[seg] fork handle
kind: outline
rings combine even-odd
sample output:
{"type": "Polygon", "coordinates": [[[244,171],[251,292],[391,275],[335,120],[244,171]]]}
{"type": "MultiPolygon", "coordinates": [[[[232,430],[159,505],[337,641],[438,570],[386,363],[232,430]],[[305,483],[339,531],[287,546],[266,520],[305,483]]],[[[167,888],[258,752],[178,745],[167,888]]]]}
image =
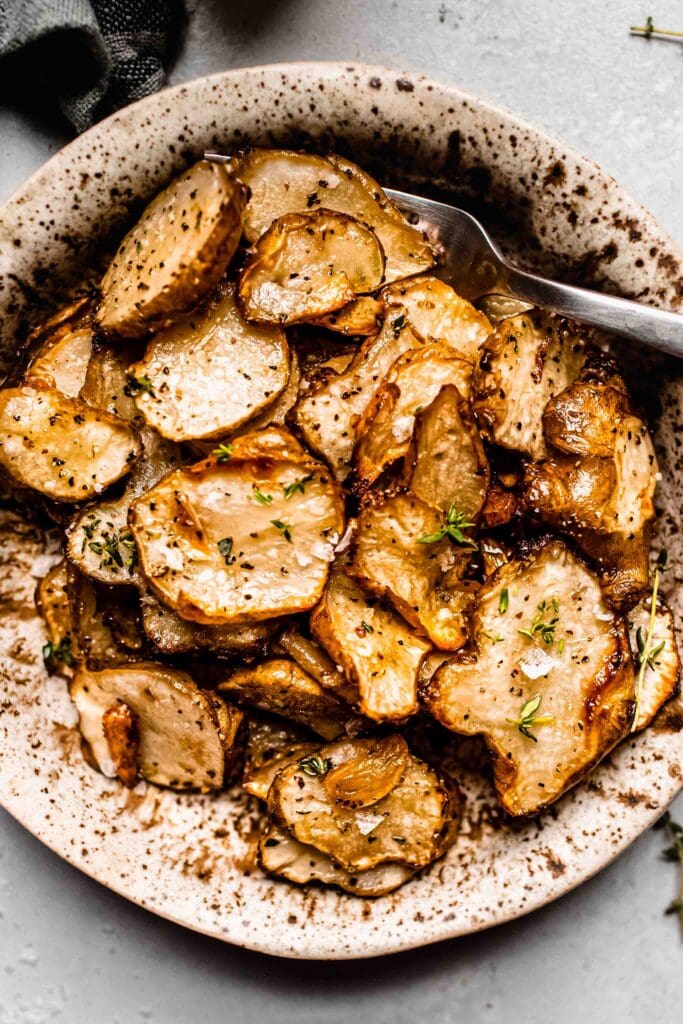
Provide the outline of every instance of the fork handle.
{"type": "Polygon", "coordinates": [[[514,296],[542,307],[641,343],[683,359],[683,315],[655,308],[615,296],[557,282],[506,265],[507,275],[506,285],[514,296]]]}

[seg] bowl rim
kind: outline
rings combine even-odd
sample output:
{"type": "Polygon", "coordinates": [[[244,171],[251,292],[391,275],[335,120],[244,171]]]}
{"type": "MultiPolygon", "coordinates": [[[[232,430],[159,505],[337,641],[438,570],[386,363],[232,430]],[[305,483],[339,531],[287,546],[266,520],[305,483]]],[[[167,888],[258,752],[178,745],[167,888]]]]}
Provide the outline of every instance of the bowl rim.
{"type": "MultiPolygon", "coordinates": [[[[248,73],[267,72],[309,77],[322,71],[340,79],[354,73],[408,78],[441,93],[510,122],[584,167],[590,167],[618,190],[620,200],[660,239],[667,252],[683,261],[683,255],[674,241],[642,203],[625,190],[596,162],[534,122],[517,114],[506,106],[465,90],[449,81],[411,70],[404,71],[388,65],[349,61],[324,61],[310,60],[248,65],[216,72],[173,85],[115,112],[66,144],[30,175],[0,207],[0,216],[10,208],[21,204],[23,196],[82,147],[88,137],[105,131],[108,125],[128,116],[132,117],[162,101],[206,85],[238,79],[248,73]]],[[[415,928],[411,938],[371,937],[355,952],[346,948],[341,954],[325,949],[317,953],[310,938],[295,940],[296,949],[282,938],[248,941],[207,928],[172,913],[166,908],[141,904],[158,916],[207,936],[271,955],[307,959],[357,959],[391,954],[475,932],[516,919],[544,906],[564,895],[610,864],[663,813],[664,805],[653,808],[642,807],[625,830],[625,837],[598,860],[583,867],[577,876],[569,871],[565,881],[548,885],[541,896],[520,909],[498,914],[495,918],[459,930],[442,923],[428,935],[415,928]]],[[[19,800],[0,792],[0,804],[23,826],[55,853],[96,881],[137,905],[142,903],[135,894],[103,878],[66,845],[62,847],[30,822],[30,816],[19,800]]],[[[665,799],[668,804],[683,788],[683,776],[672,780],[665,799]]]]}

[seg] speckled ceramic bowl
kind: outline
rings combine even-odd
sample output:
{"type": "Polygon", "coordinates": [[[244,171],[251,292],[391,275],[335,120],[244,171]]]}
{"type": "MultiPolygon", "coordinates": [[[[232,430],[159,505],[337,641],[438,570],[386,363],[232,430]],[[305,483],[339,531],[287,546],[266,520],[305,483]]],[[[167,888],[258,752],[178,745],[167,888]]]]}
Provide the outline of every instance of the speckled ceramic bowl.
{"type": "MultiPolygon", "coordinates": [[[[540,819],[512,828],[492,822],[490,786],[475,776],[464,778],[468,801],[464,833],[444,860],[391,896],[370,902],[319,889],[300,890],[269,879],[253,867],[255,807],[234,791],[214,797],[178,795],[142,785],[132,793],[92,771],[83,761],[64,681],[46,676],[41,657],[42,632],[33,609],[33,587],[48,563],[49,540],[10,514],[2,522],[0,586],[0,792],[3,805],[48,846],[100,882],[160,915],[227,941],[286,957],[347,958],[384,954],[481,929],[528,912],[561,895],[607,864],[657,818],[682,785],[681,712],[671,706],[649,732],[623,744],[592,776],[540,819]]],[[[678,252],[653,219],[598,167],[514,116],[448,86],[384,68],[335,64],[293,64],[231,71],[185,85],[140,102],[92,129],[50,160],[2,210],[0,230],[0,329],[4,359],[11,364],[22,332],[97,268],[101,255],[145,199],[206,148],[235,148],[247,143],[280,144],[339,150],[363,164],[385,183],[446,190],[476,211],[519,258],[562,276],[665,305],[680,303],[683,285],[678,252]]],[[[648,384],[641,392],[656,430],[662,467],[660,535],[666,535],[673,566],[682,565],[676,522],[682,503],[678,366],[659,360],[642,365],[640,352],[624,352],[626,370],[633,381],[648,384]]]]}

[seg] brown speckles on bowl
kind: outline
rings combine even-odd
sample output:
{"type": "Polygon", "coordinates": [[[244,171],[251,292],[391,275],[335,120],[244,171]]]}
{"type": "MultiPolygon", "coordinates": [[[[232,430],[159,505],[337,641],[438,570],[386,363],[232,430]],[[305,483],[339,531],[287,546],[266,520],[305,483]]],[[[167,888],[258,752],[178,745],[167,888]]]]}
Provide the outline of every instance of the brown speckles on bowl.
{"type": "MultiPolygon", "coordinates": [[[[4,806],[50,847],[95,878],[150,910],[218,938],[285,956],[346,958],[385,953],[484,928],[530,911],[574,887],[610,861],[659,815],[683,784],[682,707],[670,705],[652,730],[623,744],[594,774],[540,819],[510,826],[495,809],[490,783],[473,772],[463,775],[467,804],[464,832],[446,858],[390,896],[369,902],[322,889],[298,890],[266,877],[253,864],[258,808],[235,789],[216,796],[181,795],[140,786],[131,792],[91,770],[82,756],[64,680],[45,675],[40,653],[43,637],[33,609],[34,573],[43,575],[45,537],[6,513],[0,524],[0,787],[4,806]]],[[[144,200],[206,149],[285,144],[323,151],[336,149],[357,160],[386,183],[454,196],[481,216],[508,250],[529,265],[648,301],[676,307],[683,295],[680,254],[652,218],[600,169],[515,116],[446,86],[384,68],[327,64],[294,64],[230,71],[162,93],[123,110],[72,143],[37,172],[3,209],[0,223],[0,355],[11,369],[22,335],[75,286],[85,289],[97,276],[104,255],[144,200]]],[[[681,623],[680,568],[683,562],[678,522],[683,495],[681,384],[678,365],[628,348],[622,353],[630,382],[653,420],[662,468],[660,537],[671,553],[667,585],[681,623]]]]}

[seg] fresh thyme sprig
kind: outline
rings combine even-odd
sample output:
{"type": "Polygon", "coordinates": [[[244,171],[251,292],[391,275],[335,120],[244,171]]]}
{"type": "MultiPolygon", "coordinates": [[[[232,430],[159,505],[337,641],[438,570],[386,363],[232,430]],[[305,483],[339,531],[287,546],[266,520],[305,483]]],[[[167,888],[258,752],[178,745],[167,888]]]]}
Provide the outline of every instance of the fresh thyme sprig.
{"type": "MultiPolygon", "coordinates": [[[[672,840],[672,844],[661,852],[665,860],[680,864],[683,868],[683,826],[674,821],[668,810],[659,821],[655,827],[661,827],[667,829],[672,840]]],[[[683,877],[679,897],[671,901],[665,912],[669,914],[677,913],[683,924],[683,877]]]]}
{"type": "Polygon", "coordinates": [[[319,754],[312,754],[305,757],[299,761],[299,769],[309,776],[325,776],[329,771],[331,767],[331,763],[330,759],[321,757],[319,754]]]}
{"type": "Polygon", "coordinates": [[[124,386],[123,390],[125,395],[129,397],[133,397],[143,392],[147,393],[154,396],[154,392],[152,383],[149,377],[145,375],[138,378],[132,375],[128,375],[127,382],[124,386]]]}
{"type": "Polygon", "coordinates": [[[517,632],[533,641],[539,638],[548,646],[552,646],[555,640],[555,631],[559,616],[559,601],[556,597],[549,601],[543,600],[538,604],[536,613],[529,628],[518,628],[517,632]],[[547,622],[544,617],[549,612],[555,613],[547,622]]]}
{"type": "Polygon", "coordinates": [[[554,720],[554,716],[549,714],[539,715],[538,713],[542,700],[542,694],[537,694],[523,703],[521,709],[519,719],[514,719],[506,718],[507,722],[516,726],[521,734],[536,743],[538,738],[532,734],[530,730],[540,725],[551,724],[554,720]]]}
{"type": "Polygon", "coordinates": [[[279,520],[272,520],[271,523],[276,529],[282,533],[282,534],[287,542],[292,543],[292,527],[288,524],[278,519],[279,520]]]}
{"type": "Polygon", "coordinates": [[[43,646],[42,651],[43,660],[49,668],[56,663],[61,662],[70,667],[74,665],[74,659],[72,651],[72,644],[71,637],[65,637],[56,645],[51,642],[49,642],[43,646]]]}
{"type": "Polygon", "coordinates": [[[683,31],[678,31],[666,29],[660,29],[654,25],[652,16],[648,16],[644,26],[630,26],[630,35],[640,36],[649,39],[654,35],[658,36],[674,38],[683,38],[683,31]]]}
{"type": "Polygon", "coordinates": [[[446,537],[456,544],[477,550],[477,543],[464,535],[463,531],[474,526],[473,522],[468,521],[466,513],[459,511],[453,503],[449,508],[445,521],[438,531],[418,538],[418,542],[428,544],[438,543],[446,537]]]}
{"type": "Polygon", "coordinates": [[[253,497],[255,501],[259,504],[264,506],[268,506],[272,504],[273,500],[273,496],[269,494],[265,493],[258,488],[254,488],[253,497]]]}
{"type": "Polygon", "coordinates": [[[229,442],[224,444],[221,444],[216,448],[212,450],[212,454],[218,463],[224,463],[230,461],[232,454],[232,446],[229,442]]]}
{"type": "Polygon", "coordinates": [[[305,493],[305,485],[312,480],[314,474],[311,473],[301,478],[295,480],[283,487],[284,496],[287,501],[296,493],[305,493]]]}
{"type": "Polygon", "coordinates": [[[638,649],[638,660],[639,668],[636,682],[635,705],[631,733],[637,729],[638,721],[638,713],[642,696],[642,688],[645,674],[647,667],[654,668],[656,664],[655,658],[662,650],[664,646],[663,642],[653,647],[653,638],[656,619],[658,593],[661,575],[666,569],[668,558],[667,549],[662,549],[657,559],[654,572],[650,613],[647,633],[644,643],[642,637],[642,628],[637,631],[636,638],[638,649]]]}
{"type": "Polygon", "coordinates": [[[499,634],[495,634],[490,631],[483,631],[482,635],[489,640],[494,644],[501,642],[505,639],[499,634]]]}
{"type": "Polygon", "coordinates": [[[92,541],[88,542],[88,548],[100,557],[100,566],[117,570],[113,567],[126,568],[131,574],[137,562],[137,552],[131,532],[126,529],[112,534],[101,541],[92,541]]]}

